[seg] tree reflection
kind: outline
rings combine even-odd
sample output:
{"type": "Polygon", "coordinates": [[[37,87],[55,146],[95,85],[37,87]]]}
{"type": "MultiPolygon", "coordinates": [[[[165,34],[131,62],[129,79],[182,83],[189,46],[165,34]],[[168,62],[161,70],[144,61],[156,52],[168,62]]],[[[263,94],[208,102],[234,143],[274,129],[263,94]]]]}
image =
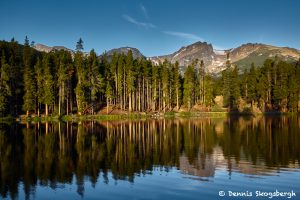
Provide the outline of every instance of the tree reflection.
{"type": "Polygon", "coordinates": [[[174,166],[184,173],[202,177],[213,177],[215,172],[216,168],[224,168],[230,171],[235,170],[247,174],[272,174],[274,169],[299,167],[300,149],[300,120],[296,117],[262,117],[250,118],[232,117],[227,119],[188,119],[158,120],[82,122],[76,123],[69,122],[65,123],[29,124],[25,125],[15,124],[10,126],[2,125],[0,129],[0,197],[9,197],[13,199],[17,198],[19,185],[23,183],[24,193],[27,200],[33,194],[37,185],[47,186],[55,189],[58,184],[70,184],[75,181],[79,195],[84,196],[84,182],[88,179],[94,188],[98,181],[109,182],[109,173],[116,180],[126,180],[134,183],[134,176],[151,173],[154,167],[159,167],[163,170],[168,170],[174,166]]]}

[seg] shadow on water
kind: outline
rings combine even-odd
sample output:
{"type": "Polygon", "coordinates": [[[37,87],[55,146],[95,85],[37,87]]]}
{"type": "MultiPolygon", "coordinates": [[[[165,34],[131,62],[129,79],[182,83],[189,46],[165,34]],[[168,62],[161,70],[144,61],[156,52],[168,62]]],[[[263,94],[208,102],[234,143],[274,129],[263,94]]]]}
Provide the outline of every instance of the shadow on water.
{"type": "Polygon", "coordinates": [[[229,178],[233,172],[238,172],[252,178],[258,178],[262,175],[275,175],[282,170],[288,170],[299,169],[300,149],[300,118],[283,116],[273,117],[241,117],[233,116],[226,119],[167,119],[155,120],[83,122],[75,123],[16,124],[10,125],[4,124],[0,125],[0,197],[4,198],[8,196],[12,199],[18,198],[19,184],[23,185],[24,194],[27,199],[34,193],[37,186],[45,186],[55,189],[63,184],[77,183],[77,194],[84,196],[84,182],[88,181],[95,187],[98,180],[109,183],[109,173],[115,181],[125,180],[133,183],[136,176],[151,175],[152,171],[157,168],[166,172],[171,169],[176,168],[182,173],[184,178],[189,178],[204,181],[209,181],[214,178],[216,170],[227,170],[229,178]]]}

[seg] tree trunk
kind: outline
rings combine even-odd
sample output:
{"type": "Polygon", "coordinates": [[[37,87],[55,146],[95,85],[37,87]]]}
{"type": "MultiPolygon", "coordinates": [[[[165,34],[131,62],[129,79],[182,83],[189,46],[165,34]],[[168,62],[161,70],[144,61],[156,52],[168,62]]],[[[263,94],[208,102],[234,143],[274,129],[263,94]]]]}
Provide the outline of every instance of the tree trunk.
{"type": "Polygon", "coordinates": [[[107,108],[107,115],[109,111],[109,100],[110,99],[106,98],[107,108]]]}
{"type": "Polygon", "coordinates": [[[40,115],[40,103],[38,103],[37,114],[39,118],[40,115]]]}
{"type": "Polygon", "coordinates": [[[45,115],[48,116],[48,104],[45,104],[45,108],[46,112],[45,115]]]}
{"type": "Polygon", "coordinates": [[[179,89],[180,88],[176,87],[176,105],[177,103],[176,108],[177,106],[177,112],[179,109],[179,89]]]}
{"type": "Polygon", "coordinates": [[[68,116],[69,112],[69,98],[67,97],[66,101],[67,99],[66,104],[66,113],[68,116]]]}
{"type": "Polygon", "coordinates": [[[128,97],[129,95],[129,112],[133,111],[132,110],[132,96],[130,91],[128,97]]]}
{"type": "Polygon", "coordinates": [[[61,98],[59,98],[59,103],[58,108],[59,106],[58,110],[59,112],[58,113],[60,117],[61,113],[61,98]]]}

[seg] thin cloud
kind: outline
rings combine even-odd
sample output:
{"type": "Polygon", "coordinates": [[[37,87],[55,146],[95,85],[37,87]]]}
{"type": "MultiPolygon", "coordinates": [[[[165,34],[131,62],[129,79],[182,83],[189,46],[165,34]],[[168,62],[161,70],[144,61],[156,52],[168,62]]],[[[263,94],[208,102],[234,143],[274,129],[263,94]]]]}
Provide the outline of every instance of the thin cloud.
{"type": "Polygon", "coordinates": [[[156,28],[156,26],[154,24],[150,23],[142,22],[138,21],[130,16],[128,15],[123,15],[123,18],[127,21],[138,26],[148,29],[149,28],[156,28]]]}
{"type": "Polygon", "coordinates": [[[166,33],[165,34],[174,36],[182,38],[191,40],[204,41],[203,38],[200,37],[194,34],[190,33],[179,32],[169,31],[165,31],[162,33],[166,33]]]}
{"type": "Polygon", "coordinates": [[[147,10],[143,4],[140,4],[140,8],[146,19],[150,19],[149,18],[147,10]]]}

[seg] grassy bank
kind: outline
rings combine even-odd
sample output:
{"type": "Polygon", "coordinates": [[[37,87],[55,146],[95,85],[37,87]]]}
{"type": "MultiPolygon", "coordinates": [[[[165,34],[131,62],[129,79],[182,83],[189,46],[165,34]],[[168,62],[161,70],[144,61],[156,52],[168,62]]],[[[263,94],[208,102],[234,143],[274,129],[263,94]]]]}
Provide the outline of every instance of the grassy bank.
{"type": "Polygon", "coordinates": [[[199,117],[210,117],[214,118],[225,117],[229,114],[226,112],[171,112],[161,113],[155,112],[157,113],[138,113],[122,114],[100,115],[67,115],[59,116],[55,115],[51,116],[39,116],[41,117],[35,116],[20,116],[16,118],[12,118],[16,121],[23,122],[29,121],[38,122],[42,122],[49,121],[47,122],[64,121],[71,121],[75,122],[78,121],[99,120],[123,120],[128,119],[126,120],[137,119],[158,118],[178,118],[199,117]]]}
{"type": "Polygon", "coordinates": [[[72,115],[64,115],[60,116],[56,115],[47,116],[28,116],[30,117],[24,116],[20,116],[14,119],[17,121],[22,122],[30,121],[37,122],[44,122],[49,121],[47,122],[66,121],[71,121],[75,122],[79,121],[98,120],[120,120],[129,119],[127,120],[134,119],[139,119],[148,118],[152,116],[145,114],[134,113],[130,113],[132,114],[109,115],[72,115]]]}
{"type": "Polygon", "coordinates": [[[251,116],[266,115],[264,116],[277,115],[275,116],[285,115],[289,116],[298,115],[298,113],[288,113],[276,112],[256,113],[246,112],[248,113],[230,112],[232,113],[224,112],[170,112],[162,113],[156,112],[154,113],[133,113],[121,114],[99,115],[67,115],[59,116],[55,115],[46,117],[47,116],[32,116],[28,117],[23,115],[16,118],[10,117],[12,116],[0,118],[0,122],[5,123],[16,121],[21,122],[31,121],[34,122],[45,122],[70,121],[77,122],[77,121],[100,120],[98,121],[105,120],[122,120],[143,119],[152,118],[156,119],[160,118],[169,118],[167,119],[177,118],[222,118],[233,115],[234,116],[251,116]]]}

